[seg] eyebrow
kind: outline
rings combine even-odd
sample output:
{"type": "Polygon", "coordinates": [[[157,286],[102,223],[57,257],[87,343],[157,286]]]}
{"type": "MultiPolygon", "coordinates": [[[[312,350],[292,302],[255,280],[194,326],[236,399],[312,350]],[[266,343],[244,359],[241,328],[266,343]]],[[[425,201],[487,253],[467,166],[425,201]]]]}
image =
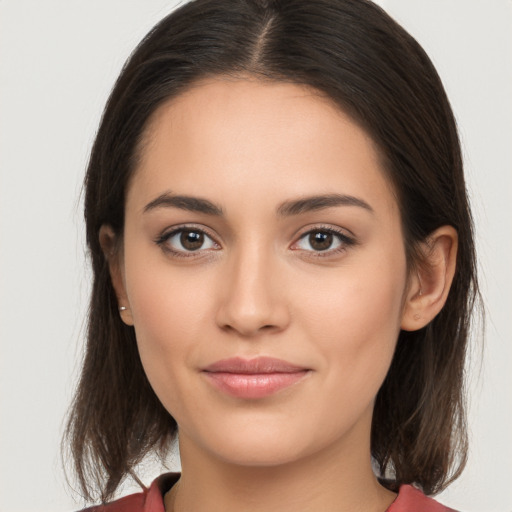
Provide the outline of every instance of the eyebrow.
{"type": "Polygon", "coordinates": [[[161,207],[172,207],[189,211],[202,213],[214,216],[223,216],[223,211],[221,207],[216,205],[210,201],[202,198],[182,195],[173,195],[169,192],[166,192],[147,204],[144,208],[144,213],[161,207]]]}
{"type": "Polygon", "coordinates": [[[350,195],[336,194],[328,194],[326,195],[318,195],[302,198],[297,200],[287,201],[280,205],[277,210],[278,215],[283,216],[291,216],[313,211],[321,210],[334,207],[343,206],[353,206],[362,208],[374,214],[373,208],[365,201],[359,198],[350,195]]]}
{"type": "MultiPolygon", "coordinates": [[[[284,202],[277,209],[277,214],[282,217],[287,217],[334,207],[345,206],[353,206],[362,208],[374,214],[373,208],[368,203],[361,199],[350,195],[334,194],[327,194],[325,195],[317,195],[284,202]]],[[[169,192],[166,192],[150,202],[145,206],[143,211],[146,212],[163,207],[172,207],[188,211],[197,212],[214,216],[223,216],[223,208],[206,199],[192,196],[180,195],[174,195],[169,192]]]]}

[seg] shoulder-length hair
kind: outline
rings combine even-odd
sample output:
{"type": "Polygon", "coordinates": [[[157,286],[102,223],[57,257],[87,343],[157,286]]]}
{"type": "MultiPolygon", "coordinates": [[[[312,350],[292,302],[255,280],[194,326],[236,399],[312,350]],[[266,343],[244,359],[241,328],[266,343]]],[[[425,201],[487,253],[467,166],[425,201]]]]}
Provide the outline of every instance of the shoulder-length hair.
{"type": "Polygon", "coordinates": [[[367,0],[195,0],[180,7],[156,25],[137,47],[123,69],[108,100],[92,150],[85,180],[85,215],[87,239],[94,274],[83,369],[70,414],[66,433],[83,493],[90,499],[98,488],[103,501],[111,498],[121,482],[149,452],[165,453],[177,432],[176,422],[159,402],[148,382],[139,359],[134,331],[120,320],[116,298],[98,236],[101,225],[108,224],[122,237],[126,190],[132,173],[136,170],[141,139],[150,117],[162,103],[186,90],[199,79],[215,75],[251,75],[262,80],[285,81],[310,86],[326,95],[368,132],[378,148],[385,173],[393,186],[401,212],[407,259],[410,268],[422,263],[417,245],[438,227],[449,224],[457,230],[459,243],[456,272],[445,307],[429,325],[415,332],[401,332],[389,372],[376,398],[371,437],[371,451],[379,478],[393,491],[404,483],[416,484],[428,494],[436,493],[459,475],[465,463],[467,445],[463,385],[465,355],[470,324],[470,314],[478,294],[472,224],[465,187],[460,147],[454,117],[440,80],[431,62],[417,42],[380,8],[367,0]]]}

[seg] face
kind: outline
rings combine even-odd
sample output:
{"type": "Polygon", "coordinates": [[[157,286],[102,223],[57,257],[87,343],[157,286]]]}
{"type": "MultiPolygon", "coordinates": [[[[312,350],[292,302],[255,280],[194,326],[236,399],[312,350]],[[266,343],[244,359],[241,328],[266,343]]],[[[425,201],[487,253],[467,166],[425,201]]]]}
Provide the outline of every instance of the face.
{"type": "Polygon", "coordinates": [[[314,90],[291,84],[217,78],[202,82],[158,109],[147,130],[141,161],[128,188],[122,255],[119,262],[119,277],[114,279],[120,303],[128,308],[122,319],[134,325],[143,366],[158,397],[178,423],[182,450],[198,451],[223,461],[244,465],[279,465],[329,450],[345,451],[349,445],[368,451],[373,403],[389,367],[400,328],[408,278],[399,209],[371,139],[350,118],[314,90]]]}

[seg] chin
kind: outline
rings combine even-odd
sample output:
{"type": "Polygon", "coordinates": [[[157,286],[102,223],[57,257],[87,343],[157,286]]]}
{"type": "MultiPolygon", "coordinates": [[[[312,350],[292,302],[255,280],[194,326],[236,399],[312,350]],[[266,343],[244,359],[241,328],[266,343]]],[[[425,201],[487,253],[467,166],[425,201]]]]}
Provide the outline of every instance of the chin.
{"type": "Polygon", "coordinates": [[[318,436],[318,429],[310,431],[305,424],[301,429],[294,425],[287,428],[282,424],[273,424],[269,422],[265,425],[255,423],[248,427],[232,425],[233,428],[215,429],[216,432],[209,431],[199,443],[195,442],[196,446],[200,444],[216,459],[226,464],[248,468],[264,467],[268,468],[286,465],[310,458],[337,443],[331,432],[324,432],[325,436],[318,436]]]}
{"type": "Polygon", "coordinates": [[[189,432],[189,436],[185,436],[180,431],[180,450],[194,447],[210,454],[210,456],[224,463],[244,467],[271,467],[291,463],[301,457],[306,450],[303,433],[295,432],[283,429],[283,424],[272,429],[272,425],[261,425],[256,422],[250,426],[233,423],[229,427],[221,428],[211,428],[206,432],[189,432]]]}
{"type": "Polygon", "coordinates": [[[301,457],[299,452],[298,454],[297,446],[291,447],[284,446],[277,441],[272,444],[267,441],[263,441],[260,443],[248,443],[246,439],[243,445],[232,445],[220,447],[215,450],[215,455],[225,463],[246,468],[266,468],[280,466],[292,463],[301,457]]]}

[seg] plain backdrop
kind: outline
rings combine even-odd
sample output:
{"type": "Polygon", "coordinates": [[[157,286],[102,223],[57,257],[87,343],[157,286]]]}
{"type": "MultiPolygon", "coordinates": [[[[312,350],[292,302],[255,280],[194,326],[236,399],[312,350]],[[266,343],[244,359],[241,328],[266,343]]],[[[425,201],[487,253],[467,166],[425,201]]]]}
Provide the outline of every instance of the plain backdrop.
{"type": "MultiPolygon", "coordinates": [[[[176,2],[159,0],[0,0],[0,512],[62,512],[80,508],[65,480],[60,460],[59,444],[65,412],[77,378],[90,277],[85,260],[80,191],[88,154],[105,100],[126,57],[151,26],[173,9],[176,2]]],[[[512,1],[506,0],[383,0],[378,2],[416,37],[432,58],[444,82],[458,121],[464,148],[468,185],[474,209],[483,293],[488,312],[483,356],[476,340],[469,372],[471,449],[468,467],[462,477],[437,499],[465,512],[512,512],[512,270],[512,1]]],[[[148,484],[160,469],[148,465],[142,479],[148,484]]]]}

